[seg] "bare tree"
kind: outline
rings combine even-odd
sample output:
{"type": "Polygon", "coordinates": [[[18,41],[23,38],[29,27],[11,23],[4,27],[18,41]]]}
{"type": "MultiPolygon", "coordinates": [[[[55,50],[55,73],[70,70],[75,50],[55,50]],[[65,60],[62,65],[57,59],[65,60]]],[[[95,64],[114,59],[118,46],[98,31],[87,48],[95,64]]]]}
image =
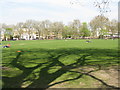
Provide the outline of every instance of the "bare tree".
{"type": "Polygon", "coordinates": [[[109,19],[107,17],[99,15],[100,16],[97,16],[90,21],[90,25],[93,33],[92,34],[93,37],[97,37],[97,34],[101,35],[102,34],[101,30],[106,29],[106,25],[108,25],[109,19]]]}
{"type": "Polygon", "coordinates": [[[24,28],[26,29],[26,33],[28,34],[29,41],[32,37],[32,35],[35,31],[34,28],[34,22],[36,21],[32,20],[28,20],[24,23],[24,28]]]}
{"type": "Polygon", "coordinates": [[[22,35],[25,31],[24,30],[24,23],[23,22],[19,22],[19,24],[18,22],[16,26],[15,24],[14,31],[15,31],[14,34],[16,38],[21,39],[22,39],[22,35]]]}
{"type": "Polygon", "coordinates": [[[62,33],[64,29],[64,24],[61,22],[55,22],[51,24],[51,28],[54,36],[55,34],[56,38],[57,39],[62,39],[62,33]]]}
{"type": "Polygon", "coordinates": [[[51,22],[48,20],[43,20],[45,21],[41,21],[41,28],[40,26],[41,30],[41,34],[43,39],[48,39],[50,34],[50,30],[51,22]]]}
{"type": "Polygon", "coordinates": [[[80,20],[76,19],[74,20],[72,20],[74,21],[69,24],[72,34],[72,38],[76,39],[76,38],[80,36],[80,29],[81,25],[80,20]]]}
{"type": "Polygon", "coordinates": [[[36,31],[36,33],[38,36],[39,41],[41,38],[42,32],[42,28],[41,30],[42,24],[41,23],[43,22],[40,21],[35,21],[33,26],[36,31]]]}
{"type": "Polygon", "coordinates": [[[109,32],[112,32],[109,34],[113,37],[114,34],[118,33],[118,21],[114,19],[108,22],[110,23],[107,25],[107,30],[108,28],[109,32]]]}
{"type": "Polygon", "coordinates": [[[111,11],[109,7],[110,1],[111,0],[96,0],[93,4],[99,11],[99,12],[101,16],[104,16],[104,14],[110,12],[111,11]]]}

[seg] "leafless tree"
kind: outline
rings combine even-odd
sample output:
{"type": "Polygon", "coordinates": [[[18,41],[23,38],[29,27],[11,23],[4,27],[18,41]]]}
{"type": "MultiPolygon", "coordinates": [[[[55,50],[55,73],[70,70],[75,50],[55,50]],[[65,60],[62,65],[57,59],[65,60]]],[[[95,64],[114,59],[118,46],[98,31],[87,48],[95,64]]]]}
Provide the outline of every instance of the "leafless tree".
{"type": "Polygon", "coordinates": [[[24,29],[24,23],[22,22],[20,22],[16,24],[14,28],[15,33],[14,31],[15,35],[15,37],[20,38],[18,39],[22,39],[22,37],[21,37],[24,32],[25,32],[24,29]]]}
{"type": "Polygon", "coordinates": [[[64,24],[61,22],[55,22],[51,24],[52,33],[56,36],[56,39],[62,39],[62,32],[64,28],[64,24]]]}
{"type": "Polygon", "coordinates": [[[72,36],[72,38],[76,39],[80,34],[80,29],[81,25],[80,20],[76,19],[74,20],[72,20],[74,21],[69,24],[71,30],[72,36]]]}
{"type": "Polygon", "coordinates": [[[90,26],[92,30],[93,33],[92,34],[93,37],[97,37],[97,31],[100,35],[101,30],[105,29],[106,25],[108,25],[109,19],[107,17],[103,16],[99,15],[101,16],[97,16],[90,21],[90,26]]]}

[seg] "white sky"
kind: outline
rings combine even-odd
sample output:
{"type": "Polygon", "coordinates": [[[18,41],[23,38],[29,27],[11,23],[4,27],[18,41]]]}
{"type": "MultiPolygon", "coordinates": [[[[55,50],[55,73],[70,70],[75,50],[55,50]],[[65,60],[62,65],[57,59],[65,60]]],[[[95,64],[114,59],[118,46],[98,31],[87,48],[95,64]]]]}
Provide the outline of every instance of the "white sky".
{"type": "MultiPolygon", "coordinates": [[[[88,22],[94,18],[95,16],[99,15],[99,11],[93,6],[93,2],[96,1],[101,1],[99,0],[0,0],[0,23],[13,24],[15,24],[19,22],[24,22],[29,19],[38,20],[40,21],[43,20],[49,19],[51,21],[61,21],[66,24],[71,21],[75,19],[79,19],[82,22],[88,22]],[[75,2],[78,1],[81,3],[74,4],[70,4],[70,2],[75,2]]],[[[118,1],[120,0],[110,0],[110,7],[109,5],[111,12],[105,15],[110,19],[118,19],[118,1]]]]}

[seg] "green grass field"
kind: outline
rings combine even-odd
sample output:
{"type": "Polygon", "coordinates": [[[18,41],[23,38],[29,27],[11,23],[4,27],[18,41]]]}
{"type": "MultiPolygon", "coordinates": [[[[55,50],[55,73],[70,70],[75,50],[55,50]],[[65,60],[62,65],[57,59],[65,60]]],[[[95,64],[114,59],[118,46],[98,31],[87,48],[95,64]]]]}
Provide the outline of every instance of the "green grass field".
{"type": "Polygon", "coordinates": [[[3,48],[2,51],[2,69],[3,67],[2,74],[2,84],[3,88],[54,88],[62,88],[91,88],[106,87],[110,87],[114,88],[115,87],[104,83],[104,80],[100,80],[94,76],[89,75],[92,72],[96,72],[110,67],[117,66],[118,66],[118,40],[99,40],[95,39],[97,40],[90,40],[93,42],[89,43],[84,42],[87,40],[43,40],[13,41],[3,41],[2,44],[4,45],[10,43],[12,47],[8,48],[3,48]],[[92,84],[95,83],[95,85],[92,84]],[[17,52],[20,51],[22,52],[17,52]]]}

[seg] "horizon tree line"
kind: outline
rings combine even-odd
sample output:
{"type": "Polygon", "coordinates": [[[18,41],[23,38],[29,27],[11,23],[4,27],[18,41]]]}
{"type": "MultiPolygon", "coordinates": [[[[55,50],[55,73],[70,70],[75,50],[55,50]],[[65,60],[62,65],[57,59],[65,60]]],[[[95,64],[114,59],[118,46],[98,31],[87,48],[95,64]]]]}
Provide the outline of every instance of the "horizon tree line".
{"type": "Polygon", "coordinates": [[[26,22],[20,22],[15,25],[10,25],[2,24],[2,31],[4,35],[4,40],[8,39],[7,38],[11,40],[14,38],[22,39],[21,36],[25,33],[27,33],[29,36],[29,41],[33,33],[37,35],[38,35],[38,39],[53,39],[54,36],[54,39],[64,39],[69,38],[76,39],[88,37],[95,38],[105,38],[103,37],[109,35],[113,37],[114,34],[118,33],[118,21],[114,19],[112,20],[110,20],[106,17],[102,15],[99,15],[95,17],[88,23],[84,22],[82,22],[78,19],[74,19],[74,20],[70,22],[66,25],[62,22],[56,21],[57,22],[52,22],[49,20],[38,21],[36,20],[26,20],[26,22]]]}

